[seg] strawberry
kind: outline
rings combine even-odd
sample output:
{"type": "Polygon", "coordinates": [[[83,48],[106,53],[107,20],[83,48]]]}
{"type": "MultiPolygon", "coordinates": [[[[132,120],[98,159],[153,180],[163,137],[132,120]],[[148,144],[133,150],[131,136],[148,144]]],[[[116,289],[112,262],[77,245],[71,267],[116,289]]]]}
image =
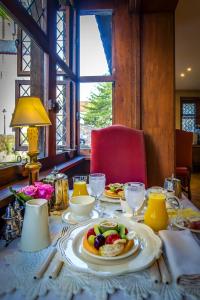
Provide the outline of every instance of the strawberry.
{"type": "Polygon", "coordinates": [[[107,235],[105,242],[105,244],[113,244],[116,240],[121,239],[120,235],[118,234],[112,234],[108,236],[107,235]]]}
{"type": "Polygon", "coordinates": [[[96,236],[96,234],[94,230],[94,228],[90,228],[87,233],[87,240],[88,238],[88,237],[92,235],[96,236]]]}

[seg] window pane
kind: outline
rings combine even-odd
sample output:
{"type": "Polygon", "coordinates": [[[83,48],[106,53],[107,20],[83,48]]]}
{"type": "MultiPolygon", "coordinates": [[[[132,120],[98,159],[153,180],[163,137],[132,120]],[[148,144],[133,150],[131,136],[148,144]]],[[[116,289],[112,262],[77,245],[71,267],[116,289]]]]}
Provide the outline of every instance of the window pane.
{"type": "Polygon", "coordinates": [[[45,0],[18,0],[18,2],[20,2],[27,11],[33,18],[43,31],[46,32],[46,23],[47,5],[47,1],[45,0]]]}
{"type": "MultiPolygon", "coordinates": [[[[10,125],[12,114],[14,110],[17,98],[24,96],[29,96],[33,95],[38,96],[45,104],[47,99],[46,99],[44,91],[44,53],[34,42],[11,18],[2,20],[0,16],[0,28],[4,27],[4,35],[2,35],[2,45],[0,42],[0,68],[1,72],[0,85],[0,159],[0,167],[2,162],[4,167],[6,162],[7,163],[19,161],[19,156],[25,157],[27,152],[27,128],[15,129],[11,128],[10,125]],[[15,49],[10,47],[12,41],[15,49]],[[4,48],[7,44],[8,48],[4,48]]],[[[44,128],[40,128],[39,149],[41,158],[45,155],[45,139],[44,128]]]]}
{"type": "Polygon", "coordinates": [[[61,83],[57,84],[56,91],[56,100],[58,103],[60,108],[59,112],[56,115],[56,140],[57,150],[61,150],[66,149],[66,124],[67,126],[66,117],[66,84],[59,82],[61,83]]]}
{"type": "Polygon", "coordinates": [[[80,86],[80,148],[90,148],[91,142],[91,130],[95,128],[101,128],[106,127],[112,124],[112,83],[108,82],[102,83],[82,83],[80,86]]]}
{"type": "Polygon", "coordinates": [[[194,103],[183,103],[183,115],[195,115],[196,111],[196,104],[194,103]]]}
{"type": "Polygon", "coordinates": [[[66,21],[65,11],[58,11],[57,14],[57,53],[60,57],[62,59],[65,61],[66,59],[66,52],[65,48],[66,44],[66,34],[65,30],[66,26],[66,21]]]}
{"type": "Polygon", "coordinates": [[[182,103],[182,129],[186,131],[190,131],[194,132],[195,131],[196,123],[196,103],[188,102],[190,103],[182,103]]]}
{"type": "Polygon", "coordinates": [[[111,74],[112,66],[112,31],[111,25],[112,17],[111,15],[101,16],[90,15],[86,16],[81,16],[80,19],[80,75],[82,76],[103,75],[107,75],[111,74]]]}
{"type": "Polygon", "coordinates": [[[193,118],[184,118],[183,116],[182,123],[182,129],[186,131],[189,131],[194,132],[195,130],[195,119],[193,118]]]}

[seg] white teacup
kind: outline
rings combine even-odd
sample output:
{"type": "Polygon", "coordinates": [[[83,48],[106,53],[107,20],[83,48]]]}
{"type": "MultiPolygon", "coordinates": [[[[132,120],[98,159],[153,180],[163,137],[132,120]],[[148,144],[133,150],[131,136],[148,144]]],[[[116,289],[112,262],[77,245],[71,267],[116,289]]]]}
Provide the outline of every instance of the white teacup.
{"type": "Polygon", "coordinates": [[[87,218],[90,214],[94,206],[95,202],[95,198],[91,196],[74,196],[76,197],[72,197],[69,202],[71,210],[75,218],[82,219],[87,218]]]}

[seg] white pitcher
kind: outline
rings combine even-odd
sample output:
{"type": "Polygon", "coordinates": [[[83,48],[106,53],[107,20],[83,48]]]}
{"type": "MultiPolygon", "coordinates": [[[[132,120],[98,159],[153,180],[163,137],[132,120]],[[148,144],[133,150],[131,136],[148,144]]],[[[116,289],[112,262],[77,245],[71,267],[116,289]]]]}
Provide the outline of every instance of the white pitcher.
{"type": "Polygon", "coordinates": [[[22,231],[21,242],[21,249],[24,251],[38,251],[49,246],[50,242],[50,237],[48,223],[48,204],[47,200],[43,199],[33,199],[26,202],[25,214],[24,219],[22,231]]]}

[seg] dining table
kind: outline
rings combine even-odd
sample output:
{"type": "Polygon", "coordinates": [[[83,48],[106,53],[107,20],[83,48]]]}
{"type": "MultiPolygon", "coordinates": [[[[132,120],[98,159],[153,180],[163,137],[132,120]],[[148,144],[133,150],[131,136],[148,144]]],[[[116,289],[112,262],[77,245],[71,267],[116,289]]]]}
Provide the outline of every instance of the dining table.
{"type": "MultiPolygon", "coordinates": [[[[38,299],[49,300],[64,299],[69,300],[73,299],[78,300],[105,300],[109,298],[113,300],[146,299],[179,300],[183,299],[194,300],[200,299],[200,286],[184,285],[178,284],[171,274],[166,254],[163,248],[162,259],[167,272],[171,279],[169,280],[162,280],[162,276],[160,276],[161,280],[156,279],[159,272],[157,259],[152,266],[139,271],[108,276],[98,276],[98,274],[87,272],[82,272],[72,268],[65,259],[64,264],[58,276],[55,279],[49,278],[56,260],[63,258],[58,248],[55,256],[49,265],[46,271],[41,278],[34,279],[34,274],[36,274],[41,265],[52,249],[51,244],[49,247],[37,252],[25,252],[20,249],[20,237],[10,243],[7,248],[4,241],[0,239],[0,300],[5,300],[38,299]]],[[[76,225],[71,222],[63,221],[62,212],[53,213],[49,217],[49,226],[52,241],[58,238],[64,226],[71,229],[76,225]]],[[[108,219],[122,215],[120,202],[100,201],[100,205],[96,208],[100,209],[99,216],[108,219]]],[[[188,207],[197,210],[197,208],[182,194],[181,203],[182,207],[188,207]]],[[[181,229],[170,226],[168,230],[177,231],[181,229]]],[[[190,253],[188,253],[188,261],[190,258],[190,253]]]]}

